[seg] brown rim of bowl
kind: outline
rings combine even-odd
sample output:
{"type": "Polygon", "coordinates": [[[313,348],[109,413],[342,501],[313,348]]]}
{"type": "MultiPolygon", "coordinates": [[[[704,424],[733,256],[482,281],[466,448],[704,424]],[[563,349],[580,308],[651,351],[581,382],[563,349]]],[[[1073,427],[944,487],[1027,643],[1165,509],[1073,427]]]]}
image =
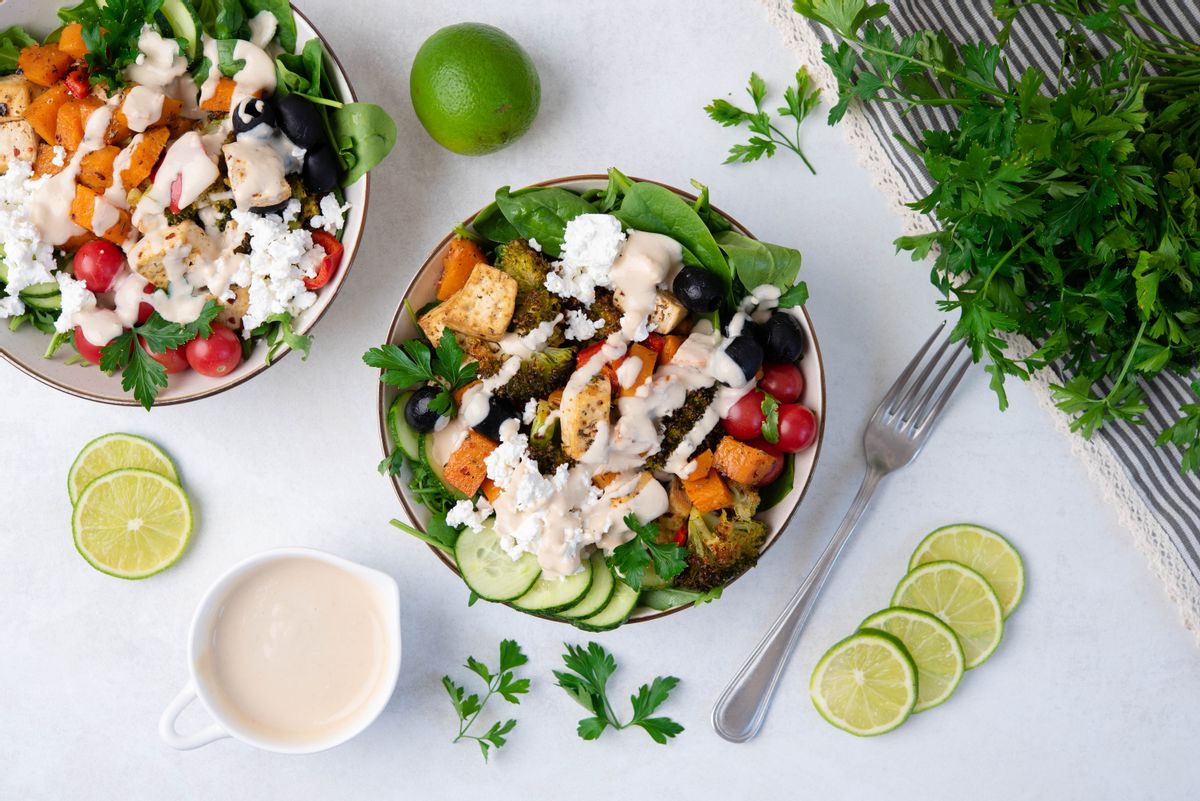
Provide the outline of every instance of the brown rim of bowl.
{"type": "MultiPolygon", "coordinates": [[[[810,485],[818,463],[824,439],[826,405],[824,362],[816,332],[806,307],[802,307],[820,370],[820,392],[822,412],[818,421],[818,429],[812,466],[791,510],[774,536],[766,544],[758,556],[765,554],[784,533],[801,503],[810,485]]],[[[455,235],[452,230],[432,250],[407,285],[389,328],[389,342],[406,310],[405,304],[416,282],[426,267],[455,235]]],[[[378,398],[378,413],[382,448],[385,457],[390,455],[387,421],[386,385],[379,381],[378,398]]],[[[529,185],[540,187],[589,180],[607,181],[607,174],[582,174],[547,180],[529,185]]],[[[404,495],[399,476],[389,476],[395,492],[410,521],[420,529],[419,521],[404,495]]],[[[626,625],[654,620],[692,608],[694,604],[685,604],[667,610],[657,611],[652,614],[627,620],[626,625]]],[[[696,195],[661,182],[629,176],[631,181],[656,184],[692,201],[696,201],[696,195]]],[[[435,546],[427,545],[443,564],[461,577],[456,565],[449,555],[435,546]]],[[[757,239],[745,226],[716,206],[711,206],[714,210],[747,236],[757,239]]],[[[464,227],[473,223],[482,208],[461,222],[464,227]]],[[[751,571],[753,567],[725,583],[726,588],[751,571]]],[[[570,622],[536,613],[536,617],[560,623],[570,622]]]]}
{"type": "MultiPolygon", "coordinates": [[[[126,407],[140,407],[140,403],[130,396],[118,397],[103,396],[64,384],[42,373],[9,353],[8,349],[0,345],[0,356],[20,371],[42,383],[72,396],[108,405],[126,407]]],[[[360,223],[358,236],[346,253],[339,271],[340,277],[332,288],[332,293],[323,307],[305,328],[297,333],[306,334],[312,330],[329,309],[350,272],[365,230],[369,207],[370,185],[370,172],[363,176],[362,219],[360,223]]],[[[280,354],[268,363],[264,360],[242,377],[232,382],[186,395],[155,401],[154,406],[159,407],[182,404],[213,396],[234,388],[257,376],[293,352],[291,347],[285,347],[280,354]]],[[[292,4],[292,12],[304,21],[314,32],[345,82],[350,96],[350,102],[357,102],[357,96],[352,83],[332,47],[308,17],[292,4]]]]}

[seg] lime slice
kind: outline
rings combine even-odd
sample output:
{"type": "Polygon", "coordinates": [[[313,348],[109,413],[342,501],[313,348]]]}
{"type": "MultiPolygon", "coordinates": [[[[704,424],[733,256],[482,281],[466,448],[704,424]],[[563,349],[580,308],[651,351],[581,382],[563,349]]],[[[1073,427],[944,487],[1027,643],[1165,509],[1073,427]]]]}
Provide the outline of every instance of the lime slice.
{"type": "Polygon", "coordinates": [[[971,568],[984,577],[995,591],[1000,600],[1004,616],[1008,617],[1020,602],[1025,586],[1023,561],[1014,547],[1000,534],[979,526],[968,524],[957,524],[939,528],[927,536],[917,547],[910,560],[909,569],[931,562],[948,560],[957,562],[971,568]]]}
{"type": "Polygon", "coordinates": [[[74,509],[72,527],[76,549],[95,569],[113,576],[129,579],[146,578],[171,566],[179,557],[188,543],[192,528],[192,514],[188,498],[179,485],[160,474],[140,469],[124,469],[105,474],[91,483],[83,490],[74,509]]]}
{"type": "Polygon", "coordinates": [[[986,580],[977,572],[957,562],[940,561],[924,564],[909,572],[901,581],[892,598],[892,605],[929,612],[947,624],[957,635],[964,651],[966,668],[971,669],[983,663],[998,646],[1003,634],[1003,613],[998,597],[986,580]]]}
{"type": "Polygon", "coordinates": [[[918,695],[917,670],[900,641],[886,633],[873,631],[857,633],[833,646],[818,662],[810,683],[811,698],[819,713],[833,725],[858,736],[872,736],[890,731],[904,722],[913,710],[918,695]]]}
{"type": "Polygon", "coordinates": [[[97,478],[107,473],[124,468],[138,468],[157,473],[177,482],[178,476],[174,464],[160,448],[145,438],[125,433],[111,433],[97,438],[88,443],[77,456],[69,471],[68,478],[68,488],[71,504],[75,504],[86,486],[97,478]]]}
{"type": "Polygon", "coordinates": [[[939,705],[954,692],[965,671],[965,659],[962,647],[953,631],[943,622],[929,613],[917,610],[894,607],[873,614],[861,624],[861,628],[881,631],[896,637],[902,644],[916,666],[918,675],[918,696],[913,712],[920,712],[939,705]]]}

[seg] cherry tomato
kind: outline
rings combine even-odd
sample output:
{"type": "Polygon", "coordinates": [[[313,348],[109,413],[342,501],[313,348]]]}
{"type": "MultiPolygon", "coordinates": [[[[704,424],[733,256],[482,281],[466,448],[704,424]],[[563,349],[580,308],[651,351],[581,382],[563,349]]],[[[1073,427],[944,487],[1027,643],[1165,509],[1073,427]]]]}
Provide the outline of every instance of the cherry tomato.
{"type": "MultiPolygon", "coordinates": [[[[152,304],[143,301],[139,305],[137,320],[138,325],[145,323],[154,312],[155,308],[152,304]]],[[[155,285],[148,283],[143,290],[143,294],[152,294],[156,289],[155,285]]]]}
{"type": "Polygon", "coordinates": [[[784,404],[778,408],[779,432],[778,446],[783,452],[794,453],[804,450],[812,444],[816,437],[817,423],[815,416],[808,408],[800,404],[784,404]]]}
{"type": "Polygon", "coordinates": [[[211,333],[207,339],[199,338],[193,339],[184,346],[186,359],[189,365],[199,373],[206,376],[219,377],[226,375],[238,366],[242,360],[242,351],[240,339],[231,329],[214,323],[211,333]]]}
{"type": "Polygon", "coordinates": [[[89,291],[96,293],[105,292],[110,289],[114,278],[125,265],[125,257],[120,247],[102,239],[96,239],[85,243],[75,253],[73,264],[75,278],[85,282],[89,291]]]}
{"type": "Polygon", "coordinates": [[[762,404],[764,393],[756,389],[749,392],[734,404],[725,418],[721,421],[724,429],[727,433],[739,440],[746,441],[759,437],[765,417],[762,411],[762,404]]]}
{"type": "Polygon", "coordinates": [[[144,339],[139,336],[139,341],[142,346],[153,359],[164,366],[168,374],[175,374],[187,370],[190,366],[185,353],[186,344],[175,348],[171,348],[159,353],[153,351],[147,347],[144,339]]]}
{"type": "Polygon", "coordinates": [[[787,363],[775,363],[763,366],[763,374],[758,383],[759,387],[782,403],[794,403],[801,398],[805,386],[802,372],[796,365],[787,363]]]}
{"type": "Polygon", "coordinates": [[[778,446],[769,442],[765,439],[761,437],[747,443],[756,449],[775,457],[775,463],[767,474],[758,482],[758,486],[764,486],[768,485],[776,480],[782,472],[785,464],[785,459],[778,446]]]}
{"type": "Polygon", "coordinates": [[[91,93],[89,74],[85,68],[77,68],[69,73],[64,80],[65,85],[69,93],[74,97],[78,99],[84,99],[91,93]]]}
{"type": "Polygon", "coordinates": [[[181,210],[179,201],[181,200],[183,185],[183,174],[179,173],[170,185],[170,210],[174,213],[178,214],[181,210]]]}
{"type": "Polygon", "coordinates": [[[313,290],[319,289],[327,284],[336,272],[340,264],[344,249],[342,244],[334,236],[323,230],[313,230],[312,235],[313,242],[325,251],[326,255],[317,271],[316,276],[303,278],[306,289],[313,290]]]}
{"type": "Polygon", "coordinates": [[[80,356],[90,363],[95,365],[99,364],[101,358],[100,353],[103,345],[95,345],[85,338],[81,326],[75,326],[73,338],[75,347],[80,356]]]}

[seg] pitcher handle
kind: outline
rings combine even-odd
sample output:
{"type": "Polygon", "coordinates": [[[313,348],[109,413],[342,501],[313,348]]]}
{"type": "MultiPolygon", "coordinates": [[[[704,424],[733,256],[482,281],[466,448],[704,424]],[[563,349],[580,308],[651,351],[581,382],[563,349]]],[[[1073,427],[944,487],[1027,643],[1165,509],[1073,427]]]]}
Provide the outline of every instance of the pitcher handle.
{"type": "Polygon", "coordinates": [[[159,734],[168,745],[179,750],[191,750],[230,736],[226,730],[215,722],[196,732],[184,735],[178,732],[175,725],[178,718],[185,708],[198,697],[193,681],[190,681],[171,702],[164,711],[159,724],[159,734]]]}

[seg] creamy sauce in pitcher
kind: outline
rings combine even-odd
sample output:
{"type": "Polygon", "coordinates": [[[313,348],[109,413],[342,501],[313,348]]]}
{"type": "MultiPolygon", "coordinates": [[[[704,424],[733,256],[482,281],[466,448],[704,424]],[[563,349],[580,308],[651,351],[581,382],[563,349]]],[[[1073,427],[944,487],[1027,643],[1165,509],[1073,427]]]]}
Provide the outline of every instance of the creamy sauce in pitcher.
{"type": "Polygon", "coordinates": [[[388,643],[379,600],[367,582],[332,564],[299,556],[264,564],[244,576],[223,599],[206,647],[196,663],[203,683],[211,687],[221,709],[257,736],[296,742],[321,740],[357,724],[385,680],[388,643]]]}

